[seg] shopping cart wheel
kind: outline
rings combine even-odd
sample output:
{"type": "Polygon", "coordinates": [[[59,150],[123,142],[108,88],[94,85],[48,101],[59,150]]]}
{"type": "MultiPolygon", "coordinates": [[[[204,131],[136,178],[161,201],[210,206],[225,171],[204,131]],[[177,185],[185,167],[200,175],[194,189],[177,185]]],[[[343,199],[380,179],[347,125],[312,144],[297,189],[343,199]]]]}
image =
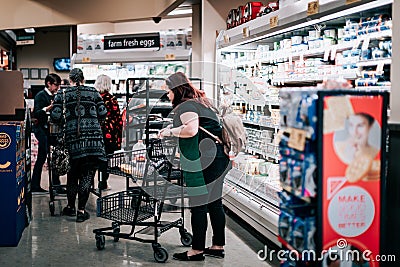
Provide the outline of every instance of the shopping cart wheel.
{"type": "Polygon", "coordinates": [[[55,205],[54,201],[50,201],[49,204],[49,208],[51,216],[54,216],[55,214],[55,205]]]}
{"type": "Polygon", "coordinates": [[[98,250],[103,250],[105,247],[105,236],[103,235],[97,235],[95,236],[96,242],[96,246],[98,250]]]}
{"type": "Polygon", "coordinates": [[[192,243],[193,238],[192,234],[191,234],[186,231],[182,233],[181,234],[181,242],[184,246],[189,247],[193,244],[192,243]]]}
{"type": "Polygon", "coordinates": [[[114,222],[112,226],[113,228],[113,234],[115,234],[114,237],[114,242],[118,242],[119,240],[120,226],[118,224],[114,224],[114,222]]]}
{"type": "Polygon", "coordinates": [[[156,247],[158,248],[153,248],[154,252],[154,259],[159,263],[163,263],[167,261],[168,257],[168,253],[166,249],[162,247],[156,247]]]}

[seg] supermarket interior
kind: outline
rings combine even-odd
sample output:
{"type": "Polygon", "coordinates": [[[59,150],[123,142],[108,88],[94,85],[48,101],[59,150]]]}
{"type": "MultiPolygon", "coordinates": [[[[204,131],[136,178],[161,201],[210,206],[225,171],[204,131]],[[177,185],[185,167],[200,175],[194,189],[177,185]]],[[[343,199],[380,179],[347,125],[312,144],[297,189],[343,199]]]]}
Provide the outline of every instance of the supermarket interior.
{"type": "MultiPolygon", "coordinates": [[[[400,18],[400,0],[394,0],[126,0],[93,0],[79,1],[19,0],[0,3],[0,238],[0,266],[157,266],[296,266],[350,267],[361,266],[400,266],[400,232],[393,227],[400,224],[400,166],[398,162],[400,147],[400,95],[400,75],[395,74],[400,65],[400,18]],[[216,108],[228,107],[228,115],[220,115],[223,142],[211,134],[207,138],[216,146],[231,138],[225,157],[229,154],[229,166],[223,174],[222,202],[226,220],[224,253],[214,248],[217,237],[210,202],[206,246],[199,255],[181,257],[178,252],[196,250],[195,219],[197,208],[189,207],[193,198],[188,180],[182,137],[166,126],[177,127],[175,114],[181,114],[172,96],[171,77],[177,73],[187,76],[190,85],[204,92],[216,108]],[[80,207],[76,217],[68,216],[65,207],[70,204],[72,169],[62,172],[58,149],[61,136],[65,139],[70,127],[58,132],[54,122],[57,99],[64,99],[59,111],[65,122],[70,115],[66,104],[71,88],[81,88],[71,73],[74,68],[82,71],[85,88],[97,90],[99,75],[107,75],[111,81],[110,93],[115,101],[122,124],[120,146],[107,154],[107,167],[97,171],[90,185],[86,209],[90,217],[79,220],[80,207]],[[46,115],[46,152],[42,150],[36,128],[41,119],[33,111],[41,92],[51,93],[51,84],[57,87],[49,107],[38,108],[46,115]],[[38,184],[32,179],[36,162],[44,162],[38,184]],[[52,74],[71,83],[47,82],[52,74]],[[171,136],[179,137],[179,146],[165,138],[171,136]],[[109,178],[104,189],[99,185],[106,173],[109,178]],[[54,184],[58,171],[62,185],[54,184]],[[241,124],[231,131],[234,121],[241,124]],[[240,143],[237,153],[232,149],[240,143]]],[[[202,119],[197,116],[196,145],[202,155],[202,119]]],[[[82,115],[79,93],[78,105],[73,107],[79,122],[82,115]]],[[[88,113],[97,118],[102,109],[93,105],[88,113]]],[[[70,165],[76,164],[70,149],[70,165]]],[[[190,121],[177,125],[184,128],[190,121]]]]}

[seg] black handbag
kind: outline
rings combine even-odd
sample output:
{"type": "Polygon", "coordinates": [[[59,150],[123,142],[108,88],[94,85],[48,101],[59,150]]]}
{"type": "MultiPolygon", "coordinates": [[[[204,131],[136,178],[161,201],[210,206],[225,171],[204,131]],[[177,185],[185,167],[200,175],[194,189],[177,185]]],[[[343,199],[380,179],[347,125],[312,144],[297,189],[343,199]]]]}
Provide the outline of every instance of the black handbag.
{"type": "MultiPolygon", "coordinates": [[[[70,169],[70,158],[68,150],[65,144],[65,127],[60,127],[62,130],[62,134],[58,139],[54,148],[52,152],[52,166],[56,171],[59,176],[63,176],[63,175],[67,174],[70,169]]],[[[65,89],[61,89],[63,90],[63,114],[64,118],[63,123],[65,123],[65,114],[66,110],[65,97],[65,89]]]]}

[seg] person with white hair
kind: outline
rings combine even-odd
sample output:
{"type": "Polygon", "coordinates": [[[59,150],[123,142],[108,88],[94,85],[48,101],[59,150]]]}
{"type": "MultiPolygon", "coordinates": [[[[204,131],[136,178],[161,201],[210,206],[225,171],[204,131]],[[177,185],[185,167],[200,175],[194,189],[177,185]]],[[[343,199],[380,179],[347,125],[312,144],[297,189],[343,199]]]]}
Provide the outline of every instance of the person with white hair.
{"type": "MultiPolygon", "coordinates": [[[[123,124],[121,114],[117,100],[110,92],[112,84],[112,79],[108,76],[103,74],[98,76],[94,85],[94,86],[99,92],[107,109],[107,114],[106,118],[104,122],[101,126],[103,133],[104,142],[105,146],[105,151],[107,155],[112,154],[117,150],[121,149],[122,135],[122,130],[123,124]]],[[[101,177],[102,177],[101,181],[99,180],[98,188],[101,190],[110,190],[111,188],[108,184],[109,173],[103,170],[101,177]]]]}

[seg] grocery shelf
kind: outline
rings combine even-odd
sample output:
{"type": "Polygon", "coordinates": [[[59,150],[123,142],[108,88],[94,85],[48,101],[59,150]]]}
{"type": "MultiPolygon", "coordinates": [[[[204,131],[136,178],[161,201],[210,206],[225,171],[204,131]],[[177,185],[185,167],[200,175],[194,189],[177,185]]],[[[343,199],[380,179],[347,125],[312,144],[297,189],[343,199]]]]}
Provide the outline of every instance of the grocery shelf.
{"type": "Polygon", "coordinates": [[[217,48],[220,49],[226,48],[230,46],[248,43],[256,40],[286,32],[295,30],[299,28],[327,21],[339,17],[369,9],[393,3],[393,0],[363,0],[348,4],[346,0],[327,0],[319,2],[319,12],[316,14],[311,16],[307,16],[307,8],[308,0],[300,0],[295,3],[268,14],[247,22],[236,27],[221,32],[217,40],[217,48]],[[273,28],[270,27],[270,19],[276,16],[278,17],[279,23],[277,27],[273,28]],[[248,29],[250,36],[243,36],[244,29],[248,29]]]}
{"type": "Polygon", "coordinates": [[[106,52],[102,53],[82,54],[74,54],[71,59],[71,64],[88,64],[99,63],[132,62],[153,62],[176,61],[189,61],[191,54],[191,50],[185,50],[162,50],[156,51],[118,52],[106,52]]]}
{"type": "Polygon", "coordinates": [[[384,65],[390,65],[392,63],[392,59],[390,58],[384,58],[380,59],[366,60],[357,62],[356,66],[357,65],[359,67],[376,66],[381,64],[384,65]]]}

